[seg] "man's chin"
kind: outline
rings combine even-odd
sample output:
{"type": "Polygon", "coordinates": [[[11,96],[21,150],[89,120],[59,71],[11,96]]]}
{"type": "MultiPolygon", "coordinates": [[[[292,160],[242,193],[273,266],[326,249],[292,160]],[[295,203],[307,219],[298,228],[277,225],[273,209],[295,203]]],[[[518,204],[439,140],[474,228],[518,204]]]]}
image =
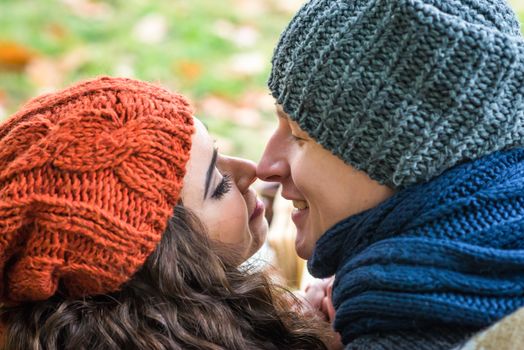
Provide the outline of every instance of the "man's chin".
{"type": "Polygon", "coordinates": [[[307,260],[311,257],[313,248],[308,245],[306,240],[297,232],[297,236],[295,242],[295,247],[297,255],[301,258],[305,260],[307,260]]]}

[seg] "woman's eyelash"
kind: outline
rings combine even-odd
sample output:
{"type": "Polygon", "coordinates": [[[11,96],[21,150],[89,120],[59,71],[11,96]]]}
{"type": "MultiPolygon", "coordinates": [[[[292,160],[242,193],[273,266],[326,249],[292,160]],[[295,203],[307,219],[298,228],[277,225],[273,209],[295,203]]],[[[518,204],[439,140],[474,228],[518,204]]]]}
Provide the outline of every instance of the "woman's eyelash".
{"type": "Polygon", "coordinates": [[[226,174],[227,175],[224,175],[221,181],[215,189],[212,195],[211,194],[211,198],[216,199],[220,199],[230,190],[232,185],[231,180],[231,176],[226,174]]]}

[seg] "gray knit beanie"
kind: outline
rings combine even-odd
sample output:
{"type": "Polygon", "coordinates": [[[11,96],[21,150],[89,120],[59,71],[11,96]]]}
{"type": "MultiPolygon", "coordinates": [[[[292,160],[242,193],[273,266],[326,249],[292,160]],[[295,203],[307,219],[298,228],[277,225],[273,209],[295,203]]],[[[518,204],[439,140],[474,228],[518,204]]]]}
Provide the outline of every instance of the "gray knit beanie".
{"type": "Polygon", "coordinates": [[[516,16],[504,0],[311,0],[300,9],[283,33],[275,50],[269,88],[286,113],[326,149],[379,182],[395,188],[402,188],[431,179],[457,163],[478,158],[496,151],[524,145],[524,43],[516,16]]]}

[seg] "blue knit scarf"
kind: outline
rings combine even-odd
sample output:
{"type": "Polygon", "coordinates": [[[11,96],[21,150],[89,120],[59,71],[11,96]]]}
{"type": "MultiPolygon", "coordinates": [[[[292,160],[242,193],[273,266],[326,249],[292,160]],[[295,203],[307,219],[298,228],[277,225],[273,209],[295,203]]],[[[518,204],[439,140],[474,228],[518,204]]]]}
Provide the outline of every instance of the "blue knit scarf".
{"type": "Polygon", "coordinates": [[[333,292],[333,300],[336,310],[335,329],[341,332],[344,344],[366,333],[413,330],[444,325],[454,325],[480,328],[491,324],[524,304],[524,149],[517,149],[495,153],[475,161],[456,166],[428,183],[413,186],[398,193],[377,207],[350,217],[334,226],[319,239],[312,257],[308,263],[309,270],[315,277],[325,277],[336,274],[333,292]]]}

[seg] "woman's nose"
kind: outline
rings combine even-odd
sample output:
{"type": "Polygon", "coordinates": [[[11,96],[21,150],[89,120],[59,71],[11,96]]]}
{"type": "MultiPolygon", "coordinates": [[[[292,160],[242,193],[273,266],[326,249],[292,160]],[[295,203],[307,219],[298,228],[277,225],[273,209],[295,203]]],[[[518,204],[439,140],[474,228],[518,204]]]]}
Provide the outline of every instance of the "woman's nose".
{"type": "Polygon", "coordinates": [[[269,140],[262,156],[257,166],[256,171],[257,177],[264,181],[277,182],[282,182],[289,174],[289,165],[286,156],[287,148],[285,143],[278,131],[276,131],[269,140]]]}

